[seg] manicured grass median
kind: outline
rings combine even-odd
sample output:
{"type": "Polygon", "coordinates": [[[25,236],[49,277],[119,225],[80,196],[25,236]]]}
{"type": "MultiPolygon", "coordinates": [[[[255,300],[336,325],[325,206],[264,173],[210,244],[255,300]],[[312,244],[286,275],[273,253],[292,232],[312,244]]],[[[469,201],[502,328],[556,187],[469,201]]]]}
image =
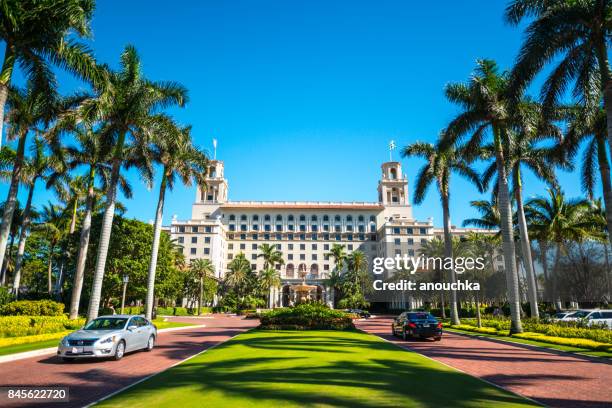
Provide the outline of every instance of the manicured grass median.
{"type": "Polygon", "coordinates": [[[534,406],[531,402],[413,352],[406,351],[375,336],[355,331],[271,331],[255,330],[243,334],[148,380],[102,403],[101,406],[160,407],[269,407],[273,406],[292,407],[314,406],[361,407],[401,406],[406,407],[517,407],[534,406]]]}

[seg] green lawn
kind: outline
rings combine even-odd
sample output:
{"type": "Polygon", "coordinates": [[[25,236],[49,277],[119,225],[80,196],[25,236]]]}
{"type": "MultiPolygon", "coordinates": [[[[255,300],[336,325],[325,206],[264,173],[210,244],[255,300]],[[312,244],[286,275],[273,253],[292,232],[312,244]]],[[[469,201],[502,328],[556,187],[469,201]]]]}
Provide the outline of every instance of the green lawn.
{"type": "Polygon", "coordinates": [[[534,406],[531,402],[429,359],[417,353],[406,351],[375,336],[355,331],[267,331],[255,330],[243,334],[158,375],[108,400],[101,402],[101,406],[160,407],[265,407],[280,406],[284,408],[309,406],[324,407],[446,407],[519,407],[534,406]]]}
{"type": "Polygon", "coordinates": [[[501,340],[502,341],[523,344],[530,345],[567,352],[585,355],[593,357],[599,357],[608,359],[612,359],[612,353],[605,351],[599,351],[571,346],[559,345],[543,342],[506,336],[491,335],[482,333],[478,333],[454,328],[446,328],[445,326],[444,331],[454,332],[476,337],[482,337],[501,340]]]}

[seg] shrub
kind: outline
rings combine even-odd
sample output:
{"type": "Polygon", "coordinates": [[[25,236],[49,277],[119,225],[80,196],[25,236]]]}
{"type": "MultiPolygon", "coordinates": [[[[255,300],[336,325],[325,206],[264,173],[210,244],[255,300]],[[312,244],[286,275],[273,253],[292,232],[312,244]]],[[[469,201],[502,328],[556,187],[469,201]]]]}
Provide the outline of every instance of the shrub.
{"type": "Polygon", "coordinates": [[[10,292],[8,288],[6,287],[0,287],[0,307],[1,307],[12,301],[14,297],[10,292]]]}
{"type": "MultiPolygon", "coordinates": [[[[158,307],[156,310],[157,315],[164,316],[162,315],[169,316],[184,316],[197,315],[197,308],[173,307],[158,307]]],[[[201,314],[207,314],[212,312],[212,308],[208,307],[201,307],[201,314]]]]}
{"type": "Polygon", "coordinates": [[[277,309],[263,313],[260,318],[261,323],[260,327],[264,329],[283,330],[298,330],[319,329],[342,330],[354,328],[353,322],[350,316],[342,311],[329,309],[327,306],[315,303],[298,305],[294,307],[277,309]]]}
{"type": "Polygon", "coordinates": [[[0,338],[0,348],[25,344],[29,344],[39,342],[57,339],[59,341],[63,337],[69,334],[71,331],[62,331],[62,332],[39,334],[37,335],[24,336],[16,337],[10,337],[0,338]]]}
{"type": "Polygon", "coordinates": [[[492,327],[483,327],[479,328],[474,326],[462,324],[458,325],[452,325],[449,327],[456,329],[479,333],[495,335],[498,335],[498,330],[492,327]]]}
{"type": "Polygon", "coordinates": [[[612,344],[599,342],[587,339],[579,338],[570,338],[553,336],[549,336],[544,334],[538,333],[525,332],[514,334],[512,337],[523,339],[532,340],[548,343],[589,349],[612,352],[612,344]]]}
{"type": "Polygon", "coordinates": [[[0,315],[11,316],[62,316],[64,309],[64,305],[65,304],[49,300],[41,300],[37,301],[25,300],[20,301],[16,301],[8,303],[0,308],[0,315]]]}
{"type": "Polygon", "coordinates": [[[74,330],[79,328],[84,325],[85,319],[70,320],[65,316],[4,316],[0,317],[0,337],[14,337],[34,335],[61,332],[67,330],[74,330]]]}

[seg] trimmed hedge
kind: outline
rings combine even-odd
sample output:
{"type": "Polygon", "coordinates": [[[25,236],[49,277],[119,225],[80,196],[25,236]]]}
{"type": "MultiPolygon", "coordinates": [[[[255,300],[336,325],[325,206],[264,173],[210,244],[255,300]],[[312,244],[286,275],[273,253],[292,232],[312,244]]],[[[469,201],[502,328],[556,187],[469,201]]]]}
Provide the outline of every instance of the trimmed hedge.
{"type": "MultiPolygon", "coordinates": [[[[197,308],[173,307],[158,307],[156,310],[157,315],[164,316],[162,315],[171,316],[186,316],[197,315],[197,308]]],[[[207,314],[212,313],[212,308],[208,307],[201,307],[201,314],[207,314]]]]}
{"type": "Polygon", "coordinates": [[[6,347],[25,344],[28,344],[56,339],[58,340],[72,332],[70,331],[61,331],[63,332],[50,333],[34,335],[26,336],[14,337],[10,337],[0,338],[0,347],[6,347]]]}
{"type": "Polygon", "coordinates": [[[25,300],[15,301],[8,303],[0,308],[0,315],[9,316],[59,316],[63,315],[65,304],[49,300],[39,300],[37,301],[25,300]]]}
{"type": "Polygon", "coordinates": [[[462,324],[458,325],[452,325],[450,326],[451,328],[463,330],[473,332],[494,335],[499,335],[499,334],[498,330],[492,327],[483,327],[479,328],[474,326],[462,324]]]}
{"type": "Polygon", "coordinates": [[[515,334],[512,336],[517,338],[537,341],[554,344],[602,351],[612,352],[612,344],[607,344],[587,339],[577,338],[572,338],[549,336],[539,333],[524,332],[515,334]]]}
{"type": "Polygon", "coordinates": [[[314,304],[302,304],[294,307],[277,309],[263,313],[260,319],[261,324],[259,328],[271,330],[312,330],[317,329],[342,330],[354,328],[353,322],[351,316],[344,312],[330,309],[325,305],[313,303],[314,304]]]}
{"type": "Polygon", "coordinates": [[[7,337],[15,337],[36,335],[61,332],[68,330],[75,330],[81,327],[85,324],[85,319],[69,320],[65,315],[60,316],[4,316],[0,317],[0,338],[7,337]]]}

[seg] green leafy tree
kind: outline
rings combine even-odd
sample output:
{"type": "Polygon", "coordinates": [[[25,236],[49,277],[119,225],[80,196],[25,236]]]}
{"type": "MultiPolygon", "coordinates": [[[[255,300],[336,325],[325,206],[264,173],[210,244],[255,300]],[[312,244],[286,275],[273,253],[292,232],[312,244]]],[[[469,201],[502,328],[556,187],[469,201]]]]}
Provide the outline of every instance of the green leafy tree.
{"type": "Polygon", "coordinates": [[[284,264],[284,262],[281,251],[277,250],[275,245],[264,243],[259,246],[259,251],[260,253],[256,256],[263,258],[264,262],[264,269],[267,269],[273,267],[278,264],[284,264]]]}
{"type": "Polygon", "coordinates": [[[278,271],[272,267],[268,267],[259,272],[258,281],[261,291],[266,294],[266,298],[268,307],[273,308],[271,297],[271,295],[273,288],[278,288],[281,284],[281,279],[280,275],[278,271]]]}
{"type": "Polygon", "coordinates": [[[198,310],[197,314],[200,315],[203,304],[204,288],[204,284],[205,280],[212,279],[214,278],[215,270],[214,266],[209,259],[196,259],[191,262],[190,267],[191,272],[197,279],[199,283],[198,300],[198,310]]]}

